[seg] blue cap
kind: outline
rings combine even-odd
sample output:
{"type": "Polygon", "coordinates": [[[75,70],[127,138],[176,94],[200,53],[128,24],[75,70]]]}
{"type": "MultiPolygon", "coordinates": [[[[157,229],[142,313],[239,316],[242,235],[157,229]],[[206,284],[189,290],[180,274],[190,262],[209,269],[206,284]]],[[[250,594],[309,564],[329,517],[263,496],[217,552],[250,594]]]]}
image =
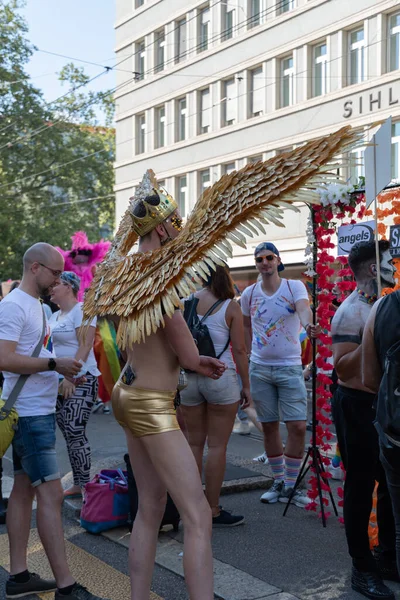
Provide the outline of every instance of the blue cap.
{"type": "Polygon", "coordinates": [[[60,275],[60,280],[64,283],[71,286],[74,291],[78,292],[80,288],[80,279],[74,272],[70,271],[65,271],[60,275]]]}
{"type": "MultiPolygon", "coordinates": [[[[256,247],[254,252],[254,256],[256,256],[262,251],[267,250],[271,252],[277,256],[280,257],[279,251],[278,250],[274,244],[269,242],[262,242],[256,247]]],[[[284,266],[281,262],[278,267],[278,271],[280,272],[284,270],[284,266]]]]}

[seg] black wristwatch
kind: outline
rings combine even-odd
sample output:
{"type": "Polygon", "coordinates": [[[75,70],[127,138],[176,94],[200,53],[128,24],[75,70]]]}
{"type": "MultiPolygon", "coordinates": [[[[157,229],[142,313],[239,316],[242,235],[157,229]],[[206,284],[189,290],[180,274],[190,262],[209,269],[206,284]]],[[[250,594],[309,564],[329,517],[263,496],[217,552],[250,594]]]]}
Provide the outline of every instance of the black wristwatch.
{"type": "Polygon", "coordinates": [[[55,370],[57,365],[56,361],[52,358],[51,357],[48,361],[48,368],[50,371],[54,371],[55,370]]]}

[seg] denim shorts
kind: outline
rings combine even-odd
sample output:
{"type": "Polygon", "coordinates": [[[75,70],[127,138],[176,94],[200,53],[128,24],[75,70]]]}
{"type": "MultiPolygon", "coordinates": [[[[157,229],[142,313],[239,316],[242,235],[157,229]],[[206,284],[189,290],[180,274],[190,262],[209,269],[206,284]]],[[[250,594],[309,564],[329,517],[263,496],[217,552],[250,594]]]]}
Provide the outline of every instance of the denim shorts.
{"type": "Polygon", "coordinates": [[[185,406],[196,406],[206,402],[212,404],[224,405],[234,403],[240,401],[240,388],[237,374],[234,369],[227,369],[217,381],[196,373],[187,373],[188,384],[186,388],[180,392],[181,404],[185,406]]]}
{"type": "Polygon", "coordinates": [[[256,408],[259,422],[276,422],[282,420],[285,422],[292,421],[307,421],[307,393],[302,371],[302,366],[264,366],[251,362],[250,365],[250,378],[251,392],[256,408]]]}
{"type": "Polygon", "coordinates": [[[56,428],[55,413],[50,415],[38,416],[20,417],[18,421],[18,427],[13,440],[13,453],[14,475],[25,473],[29,478],[33,487],[36,487],[45,482],[59,479],[60,475],[57,460],[55,447],[56,439],[56,428]]]}

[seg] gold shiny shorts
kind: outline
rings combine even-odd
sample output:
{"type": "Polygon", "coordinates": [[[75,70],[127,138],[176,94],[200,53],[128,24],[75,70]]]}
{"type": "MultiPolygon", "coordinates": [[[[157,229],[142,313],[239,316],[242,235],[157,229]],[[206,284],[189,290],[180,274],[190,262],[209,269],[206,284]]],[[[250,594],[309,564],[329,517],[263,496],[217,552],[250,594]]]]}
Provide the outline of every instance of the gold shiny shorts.
{"type": "Polygon", "coordinates": [[[176,417],[174,405],[175,392],[169,392],[138,388],[130,386],[118,381],[114,387],[111,398],[114,416],[120,425],[129,429],[135,437],[139,437],[171,431],[180,429],[176,417]]]}

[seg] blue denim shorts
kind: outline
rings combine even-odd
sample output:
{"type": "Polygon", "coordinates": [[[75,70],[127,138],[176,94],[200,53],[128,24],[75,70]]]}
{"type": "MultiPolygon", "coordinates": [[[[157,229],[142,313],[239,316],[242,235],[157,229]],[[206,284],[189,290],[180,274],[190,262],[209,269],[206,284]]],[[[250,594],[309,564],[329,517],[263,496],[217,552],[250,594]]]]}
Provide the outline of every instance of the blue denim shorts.
{"type": "Polygon", "coordinates": [[[250,365],[250,378],[251,392],[256,408],[259,422],[276,422],[282,420],[285,422],[292,421],[307,421],[307,393],[302,371],[302,366],[264,366],[251,362],[250,365]]]}
{"type": "Polygon", "coordinates": [[[18,421],[18,427],[13,440],[13,452],[14,474],[16,475],[24,473],[28,476],[34,488],[44,482],[59,479],[60,475],[57,460],[55,447],[56,439],[56,428],[55,413],[50,415],[38,416],[20,417],[18,421]]]}

